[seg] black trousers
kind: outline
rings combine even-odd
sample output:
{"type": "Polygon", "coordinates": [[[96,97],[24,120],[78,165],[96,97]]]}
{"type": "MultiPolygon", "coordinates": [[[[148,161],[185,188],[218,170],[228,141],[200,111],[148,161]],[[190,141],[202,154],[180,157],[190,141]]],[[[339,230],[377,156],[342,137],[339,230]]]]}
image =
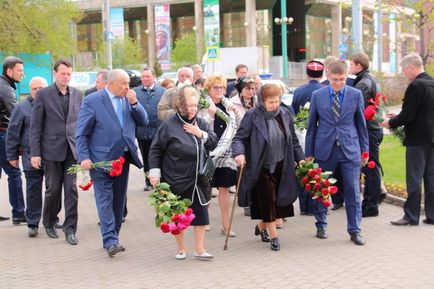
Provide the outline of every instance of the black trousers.
{"type": "Polygon", "coordinates": [[[65,233],[75,233],[77,229],[78,213],[78,196],[76,182],[76,174],[68,174],[66,170],[77,162],[68,146],[68,151],[65,160],[60,162],[44,160],[45,183],[46,187],[43,212],[43,223],[44,227],[52,227],[56,224],[59,205],[62,195],[62,184],[64,191],[64,197],[65,219],[63,224],[65,233]]]}
{"type": "Polygon", "coordinates": [[[39,170],[34,169],[34,170],[24,170],[26,181],[26,202],[27,206],[26,211],[26,220],[28,227],[38,227],[41,218],[42,210],[42,186],[44,174],[44,170],[39,170]]]}
{"type": "MultiPolygon", "coordinates": [[[[149,163],[148,159],[151,145],[152,143],[152,139],[137,139],[139,147],[142,157],[143,165],[143,169],[145,173],[149,171],[149,163]]],[[[146,184],[149,185],[150,185],[149,179],[145,178],[146,184]]]]}
{"type": "Polygon", "coordinates": [[[367,166],[362,167],[362,172],[365,176],[364,198],[362,204],[362,210],[366,213],[378,213],[378,209],[379,199],[382,191],[381,188],[381,166],[379,156],[379,151],[380,145],[383,139],[383,130],[368,130],[369,136],[369,160],[376,162],[376,168],[371,169],[367,166]]]}
{"type": "Polygon", "coordinates": [[[419,220],[421,208],[421,199],[422,179],[424,183],[424,190],[425,202],[424,200],[426,218],[429,220],[434,221],[434,144],[430,146],[412,146],[406,148],[406,178],[408,197],[404,205],[404,210],[405,214],[404,218],[414,223],[419,223],[419,220]]]}

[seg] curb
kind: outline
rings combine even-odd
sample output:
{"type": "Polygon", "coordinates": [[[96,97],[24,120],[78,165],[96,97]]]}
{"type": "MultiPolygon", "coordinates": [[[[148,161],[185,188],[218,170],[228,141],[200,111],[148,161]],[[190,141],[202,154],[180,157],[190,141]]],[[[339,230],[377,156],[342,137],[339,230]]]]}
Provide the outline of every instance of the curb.
{"type": "MultiPolygon", "coordinates": [[[[391,204],[396,206],[403,207],[406,200],[404,198],[389,194],[388,193],[386,197],[384,200],[385,203],[391,204]]],[[[421,213],[422,215],[424,211],[424,204],[421,204],[421,213]]]]}

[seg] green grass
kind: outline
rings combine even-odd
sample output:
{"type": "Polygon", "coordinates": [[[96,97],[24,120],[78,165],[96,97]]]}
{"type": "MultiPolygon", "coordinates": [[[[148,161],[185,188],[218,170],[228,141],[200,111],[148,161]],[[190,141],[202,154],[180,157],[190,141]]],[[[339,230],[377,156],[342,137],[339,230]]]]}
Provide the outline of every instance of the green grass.
{"type": "Polygon", "coordinates": [[[380,146],[380,161],[383,168],[384,174],[383,179],[385,183],[405,185],[405,148],[400,142],[397,138],[391,135],[385,135],[383,140],[380,146]]]}

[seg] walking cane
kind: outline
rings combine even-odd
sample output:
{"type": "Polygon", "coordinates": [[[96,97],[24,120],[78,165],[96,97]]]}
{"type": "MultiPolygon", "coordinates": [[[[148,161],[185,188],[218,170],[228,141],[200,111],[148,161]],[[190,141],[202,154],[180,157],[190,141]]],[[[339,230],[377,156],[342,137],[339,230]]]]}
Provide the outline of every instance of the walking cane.
{"type": "Polygon", "coordinates": [[[236,205],[240,183],[242,177],[244,166],[246,164],[242,165],[240,169],[240,173],[238,177],[236,190],[235,193],[231,212],[229,225],[228,229],[226,233],[226,237],[224,246],[224,250],[227,250],[229,237],[233,220],[234,213],[236,205]]]}

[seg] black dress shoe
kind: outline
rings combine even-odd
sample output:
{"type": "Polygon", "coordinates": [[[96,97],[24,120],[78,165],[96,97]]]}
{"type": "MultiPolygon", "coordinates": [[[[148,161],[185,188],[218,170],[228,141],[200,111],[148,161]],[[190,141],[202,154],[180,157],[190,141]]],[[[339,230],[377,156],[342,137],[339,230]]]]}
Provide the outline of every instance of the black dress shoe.
{"type": "Polygon", "coordinates": [[[404,218],[401,219],[396,221],[393,221],[389,222],[393,225],[398,226],[408,226],[406,225],[415,226],[419,224],[415,223],[414,223],[404,218]]]}
{"type": "Polygon", "coordinates": [[[422,222],[426,224],[434,225],[434,220],[431,220],[427,218],[422,221],[422,222]]]}
{"type": "Polygon", "coordinates": [[[379,214],[378,210],[376,211],[366,211],[362,210],[362,217],[377,217],[379,214]]]}
{"type": "Polygon", "coordinates": [[[113,257],[115,255],[120,252],[125,251],[125,248],[122,246],[118,244],[117,245],[109,246],[111,247],[107,248],[107,252],[109,257],[113,257]]]}
{"type": "Polygon", "coordinates": [[[365,242],[360,234],[361,233],[352,233],[351,236],[351,241],[352,241],[357,245],[361,246],[365,244],[365,242]]]}
{"type": "Polygon", "coordinates": [[[7,217],[0,216],[0,221],[5,221],[10,219],[11,218],[7,217]]]}
{"type": "Polygon", "coordinates": [[[32,237],[36,237],[38,234],[38,228],[36,227],[29,227],[28,232],[28,236],[32,238],[32,237]]]}
{"type": "Polygon", "coordinates": [[[145,185],[144,187],[144,191],[149,191],[153,190],[153,186],[149,185],[145,185]]]}
{"type": "Polygon", "coordinates": [[[271,250],[275,251],[279,251],[280,249],[280,243],[278,238],[276,237],[272,239],[271,240],[270,244],[271,250]]]}
{"type": "Polygon", "coordinates": [[[59,237],[55,228],[53,227],[47,227],[45,228],[47,235],[51,238],[59,238],[59,237]]]}
{"type": "Polygon", "coordinates": [[[71,245],[77,245],[78,243],[78,241],[74,233],[65,233],[65,238],[67,242],[71,245]]]}
{"type": "Polygon", "coordinates": [[[26,223],[26,219],[25,216],[20,216],[22,217],[14,217],[12,218],[12,222],[14,225],[18,225],[22,223],[26,223]]]}
{"type": "Polygon", "coordinates": [[[325,228],[318,228],[317,230],[316,237],[320,239],[327,239],[328,236],[327,235],[325,228]]]}
{"type": "Polygon", "coordinates": [[[333,204],[331,210],[337,210],[343,207],[343,204],[337,203],[338,204],[333,204]]]}
{"type": "Polygon", "coordinates": [[[259,225],[256,225],[255,230],[255,235],[261,235],[261,240],[264,242],[270,242],[270,238],[268,233],[266,229],[265,229],[261,231],[258,226],[259,225]]]}
{"type": "Polygon", "coordinates": [[[382,192],[380,195],[378,203],[380,204],[385,200],[387,196],[387,192],[382,192]]]}

